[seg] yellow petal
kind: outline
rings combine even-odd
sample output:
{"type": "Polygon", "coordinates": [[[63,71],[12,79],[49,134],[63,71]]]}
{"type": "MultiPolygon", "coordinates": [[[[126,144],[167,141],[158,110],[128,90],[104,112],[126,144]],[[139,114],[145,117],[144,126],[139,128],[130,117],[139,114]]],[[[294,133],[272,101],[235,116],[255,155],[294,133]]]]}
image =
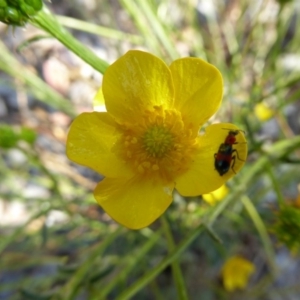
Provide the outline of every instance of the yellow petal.
{"type": "Polygon", "coordinates": [[[222,271],[223,282],[224,286],[227,291],[231,292],[237,289],[245,289],[248,283],[249,279],[249,278],[255,271],[255,265],[251,262],[239,256],[233,256],[226,261],[223,267],[221,273],[222,271]]]}
{"type": "Polygon", "coordinates": [[[274,115],[274,111],[267,106],[264,102],[259,102],[261,103],[256,104],[254,108],[254,112],[257,117],[260,121],[266,121],[273,117],[274,115]]]}
{"type": "Polygon", "coordinates": [[[195,196],[209,193],[217,189],[237,173],[243,166],[247,157],[247,144],[243,132],[239,132],[236,136],[237,144],[233,145],[233,147],[236,151],[231,156],[235,156],[227,173],[222,176],[219,174],[215,168],[215,153],[217,153],[220,145],[224,142],[226,137],[229,133],[229,130],[239,130],[235,125],[227,123],[221,123],[219,124],[214,124],[207,127],[204,135],[199,136],[199,150],[194,159],[193,163],[188,171],[176,179],[176,188],[181,195],[186,196],[195,196]]]}
{"type": "Polygon", "coordinates": [[[102,112],[106,112],[106,109],[104,97],[103,95],[102,88],[99,88],[99,89],[94,97],[93,102],[93,107],[94,111],[102,112]]]}
{"type": "Polygon", "coordinates": [[[106,178],[98,184],[94,192],[95,197],[100,206],[117,222],[131,229],[139,229],[148,226],[163,214],[172,201],[172,194],[173,186],[165,186],[150,181],[134,179],[128,180],[106,178]]]}
{"type": "Polygon", "coordinates": [[[172,63],[170,67],[173,79],[175,91],[175,107],[182,112],[183,116],[188,120],[199,126],[205,123],[218,109],[221,103],[223,92],[223,82],[221,73],[212,65],[200,59],[188,57],[176,60],[172,63]]]}
{"type": "Polygon", "coordinates": [[[83,113],[76,118],[71,125],[67,140],[67,155],[69,159],[79,164],[89,167],[98,172],[106,176],[113,177],[118,177],[122,176],[127,177],[131,176],[131,172],[121,160],[116,157],[114,153],[112,153],[111,149],[118,137],[118,133],[115,127],[115,121],[106,113],[94,112],[92,113],[83,113]]]}
{"type": "Polygon", "coordinates": [[[215,190],[208,194],[203,194],[202,196],[203,200],[204,200],[208,203],[213,206],[214,205],[218,202],[220,201],[228,194],[229,190],[227,186],[226,185],[222,185],[221,187],[216,190],[215,190]]]}
{"type": "Polygon", "coordinates": [[[108,68],[104,75],[102,87],[107,111],[120,121],[127,121],[129,120],[133,122],[139,119],[141,112],[159,105],[169,108],[173,106],[173,96],[174,92],[171,73],[167,65],[160,59],[148,53],[140,51],[130,51],[120,58],[108,68]]]}

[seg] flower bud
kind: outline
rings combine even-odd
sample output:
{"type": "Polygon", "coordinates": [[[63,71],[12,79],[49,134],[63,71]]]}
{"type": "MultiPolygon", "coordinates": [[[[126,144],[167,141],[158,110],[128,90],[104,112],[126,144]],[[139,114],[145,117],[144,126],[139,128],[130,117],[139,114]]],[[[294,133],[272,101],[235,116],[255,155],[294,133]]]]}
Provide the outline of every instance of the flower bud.
{"type": "Polygon", "coordinates": [[[28,19],[33,16],[42,8],[43,4],[42,0],[0,0],[0,21],[5,23],[9,25],[20,26],[24,26],[28,19]]]}

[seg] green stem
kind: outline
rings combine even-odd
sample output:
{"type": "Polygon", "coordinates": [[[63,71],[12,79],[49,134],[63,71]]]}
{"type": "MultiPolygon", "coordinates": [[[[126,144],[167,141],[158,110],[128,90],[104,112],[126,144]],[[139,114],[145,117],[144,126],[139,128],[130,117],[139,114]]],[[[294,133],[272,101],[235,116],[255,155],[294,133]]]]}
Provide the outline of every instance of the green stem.
{"type": "Polygon", "coordinates": [[[247,196],[242,196],[241,200],[244,206],[252,220],[260,236],[266,253],[266,257],[269,264],[270,268],[272,271],[272,275],[275,279],[277,271],[275,261],[275,254],[273,249],[271,240],[269,236],[266,228],[263,221],[262,220],[256,209],[251,201],[247,196]]]}
{"type": "Polygon", "coordinates": [[[204,228],[202,224],[201,224],[193,230],[171,253],[162,260],[159,264],[138,280],[131,286],[115,299],[118,300],[122,300],[129,299],[145,286],[148,284],[170,264],[179,257],[179,256],[197,237],[203,230],[204,228]]]}
{"type": "MultiPolygon", "coordinates": [[[[181,270],[180,265],[178,260],[174,260],[171,265],[172,269],[173,277],[176,285],[178,297],[181,300],[185,300],[189,299],[186,287],[181,270]]],[[[171,230],[171,229],[165,215],[162,215],[161,219],[163,230],[164,228],[165,235],[167,239],[167,241],[169,253],[171,253],[176,247],[171,230]]]]}
{"type": "Polygon", "coordinates": [[[75,298],[79,289],[81,285],[84,281],[90,269],[93,268],[94,263],[97,258],[101,257],[106,248],[123,232],[124,232],[122,227],[118,227],[115,231],[107,235],[105,239],[100,241],[97,245],[93,246],[93,249],[89,253],[88,257],[84,263],[76,271],[71,278],[61,290],[60,290],[59,294],[61,297],[57,299],[71,300],[75,298]]]}
{"type": "Polygon", "coordinates": [[[283,205],[285,201],[284,202],[284,198],[281,192],[280,188],[278,184],[278,182],[275,177],[274,173],[272,169],[272,165],[270,161],[269,163],[266,164],[266,168],[267,174],[268,174],[273,186],[275,192],[277,196],[278,203],[281,205],[283,205]]]}
{"type": "Polygon", "coordinates": [[[153,11],[151,6],[149,2],[147,1],[142,0],[138,0],[137,3],[141,9],[151,25],[151,27],[154,32],[168,53],[169,55],[173,60],[178,58],[180,56],[179,55],[170,39],[170,37],[166,31],[165,30],[162,24],[153,11]]]}
{"type": "Polygon", "coordinates": [[[73,18],[64,16],[56,15],[55,16],[57,20],[58,20],[60,24],[66,27],[71,28],[82,31],[87,32],[112,39],[121,40],[125,40],[128,42],[135,44],[141,44],[145,41],[144,40],[141,36],[130,34],[125,33],[121,31],[94,24],[73,18]]]}
{"type": "Polygon", "coordinates": [[[0,242],[0,254],[13,242],[17,240],[18,240],[19,236],[24,236],[24,231],[31,222],[43,216],[49,214],[47,213],[54,209],[60,209],[56,207],[50,206],[48,206],[35,213],[21,226],[20,226],[14,230],[12,234],[7,238],[5,239],[3,236],[0,242]]]}
{"type": "Polygon", "coordinates": [[[146,243],[136,252],[131,253],[123,258],[119,263],[120,268],[120,272],[115,276],[104,286],[99,289],[99,293],[97,295],[97,299],[106,299],[109,297],[107,296],[121,281],[125,282],[126,278],[130,278],[130,273],[135,267],[141,263],[141,262],[152,248],[157,244],[162,235],[162,231],[161,229],[151,235],[146,243]]]}
{"type": "Polygon", "coordinates": [[[107,62],[101,59],[95,54],[81,43],[77,40],[64,28],[60,24],[47,8],[44,6],[42,10],[37,13],[31,20],[31,23],[36,26],[39,27],[57,39],[63,44],[70,50],[76,54],[96,70],[103,74],[109,65],[107,62]]]}
{"type": "Polygon", "coordinates": [[[20,82],[25,84],[29,89],[30,93],[34,95],[37,99],[53,107],[62,111],[72,117],[77,116],[74,109],[69,101],[44,82],[43,80],[36,75],[25,66],[20,63],[9,51],[5,45],[1,40],[0,42],[0,69],[16,79],[20,80],[20,82]]]}
{"type": "Polygon", "coordinates": [[[120,2],[121,4],[124,8],[131,16],[142,35],[145,39],[148,46],[153,51],[157,53],[161,53],[161,48],[159,43],[155,37],[154,37],[152,32],[149,28],[149,24],[146,23],[142,12],[139,7],[135,1],[127,0],[121,0],[120,2]]]}

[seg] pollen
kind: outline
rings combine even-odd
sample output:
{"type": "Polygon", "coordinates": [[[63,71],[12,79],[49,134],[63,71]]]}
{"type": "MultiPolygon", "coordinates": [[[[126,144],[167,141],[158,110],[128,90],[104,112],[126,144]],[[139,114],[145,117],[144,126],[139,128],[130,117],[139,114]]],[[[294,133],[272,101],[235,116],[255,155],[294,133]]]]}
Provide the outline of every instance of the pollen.
{"type": "Polygon", "coordinates": [[[167,110],[159,106],[152,109],[154,110],[148,110],[141,116],[139,124],[120,124],[120,131],[123,133],[115,148],[117,152],[121,157],[133,170],[137,175],[149,178],[155,178],[168,182],[172,182],[175,177],[185,172],[190,166],[193,160],[193,156],[198,147],[197,140],[197,128],[192,126],[191,124],[187,125],[183,120],[180,112],[174,109],[167,110]]]}

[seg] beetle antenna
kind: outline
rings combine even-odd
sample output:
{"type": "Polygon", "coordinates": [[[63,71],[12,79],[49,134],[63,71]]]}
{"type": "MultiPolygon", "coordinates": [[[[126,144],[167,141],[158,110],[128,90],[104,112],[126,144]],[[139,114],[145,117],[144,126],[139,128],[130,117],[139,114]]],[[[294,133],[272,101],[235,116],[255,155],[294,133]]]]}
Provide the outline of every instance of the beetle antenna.
{"type": "Polygon", "coordinates": [[[237,132],[242,132],[245,136],[246,132],[243,130],[237,130],[225,128],[221,128],[224,130],[232,131],[237,132]]]}

